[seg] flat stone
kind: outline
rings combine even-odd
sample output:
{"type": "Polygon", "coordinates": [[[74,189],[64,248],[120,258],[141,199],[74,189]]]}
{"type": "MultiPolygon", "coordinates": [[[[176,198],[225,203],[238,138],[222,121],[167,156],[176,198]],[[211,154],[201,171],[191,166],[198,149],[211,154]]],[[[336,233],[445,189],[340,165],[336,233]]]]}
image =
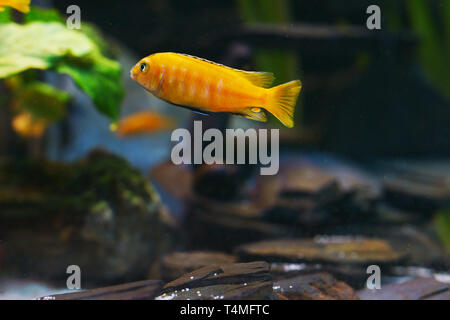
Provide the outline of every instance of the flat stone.
{"type": "Polygon", "coordinates": [[[237,166],[231,166],[218,164],[208,165],[204,164],[196,168],[194,172],[193,187],[195,194],[204,197],[221,201],[229,201],[238,198],[243,185],[242,180],[242,170],[237,166]]]}
{"type": "Polygon", "coordinates": [[[327,273],[317,273],[313,274],[303,275],[292,278],[276,281],[273,288],[275,293],[279,295],[282,298],[289,300],[355,300],[359,299],[354,290],[344,282],[336,280],[333,276],[327,273]]]}
{"type": "Polygon", "coordinates": [[[450,300],[450,284],[446,283],[440,282],[431,277],[432,278],[415,278],[405,282],[401,283],[382,285],[380,289],[365,289],[358,292],[360,298],[364,300],[439,300],[450,300]]]}
{"type": "Polygon", "coordinates": [[[336,236],[332,237],[316,237],[312,239],[287,239],[257,242],[238,247],[236,251],[239,256],[244,260],[251,259],[263,259],[270,262],[302,262],[332,264],[366,264],[371,263],[380,264],[398,262],[402,257],[400,254],[393,250],[389,243],[380,239],[374,239],[358,237],[351,237],[336,236]]]}

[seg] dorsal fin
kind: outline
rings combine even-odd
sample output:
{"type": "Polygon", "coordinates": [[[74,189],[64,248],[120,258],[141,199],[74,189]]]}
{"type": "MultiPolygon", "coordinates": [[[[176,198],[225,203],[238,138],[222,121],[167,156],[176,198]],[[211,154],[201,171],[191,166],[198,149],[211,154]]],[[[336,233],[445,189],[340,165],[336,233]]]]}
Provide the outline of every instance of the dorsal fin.
{"type": "Polygon", "coordinates": [[[186,54],[179,53],[181,55],[205,62],[210,63],[217,66],[223,67],[231,71],[235,72],[239,75],[245,78],[253,84],[257,86],[266,88],[271,85],[275,78],[273,74],[268,72],[262,72],[246,71],[229,67],[222,64],[218,63],[202,58],[186,54]]]}
{"type": "Polygon", "coordinates": [[[272,84],[275,78],[273,74],[268,72],[253,72],[234,69],[234,70],[240,74],[248,80],[255,85],[260,87],[267,88],[272,84]]]}

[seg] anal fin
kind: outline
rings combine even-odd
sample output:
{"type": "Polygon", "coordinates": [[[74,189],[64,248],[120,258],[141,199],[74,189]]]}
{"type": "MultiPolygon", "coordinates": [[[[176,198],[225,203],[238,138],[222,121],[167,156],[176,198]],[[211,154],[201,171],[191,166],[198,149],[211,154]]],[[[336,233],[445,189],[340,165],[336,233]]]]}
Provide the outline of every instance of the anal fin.
{"type": "Polygon", "coordinates": [[[243,110],[238,114],[236,115],[239,115],[248,119],[249,119],[261,122],[265,122],[267,121],[267,117],[264,111],[261,110],[263,109],[251,107],[243,110]]]}

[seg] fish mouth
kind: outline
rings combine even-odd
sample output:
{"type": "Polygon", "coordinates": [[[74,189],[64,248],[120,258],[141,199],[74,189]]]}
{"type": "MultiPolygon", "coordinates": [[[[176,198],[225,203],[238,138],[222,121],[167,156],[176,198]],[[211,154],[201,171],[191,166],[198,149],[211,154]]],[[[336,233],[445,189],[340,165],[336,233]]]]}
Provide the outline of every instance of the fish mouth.
{"type": "Polygon", "coordinates": [[[130,75],[131,79],[135,80],[135,76],[133,70],[134,69],[133,67],[130,71],[130,75]]]}

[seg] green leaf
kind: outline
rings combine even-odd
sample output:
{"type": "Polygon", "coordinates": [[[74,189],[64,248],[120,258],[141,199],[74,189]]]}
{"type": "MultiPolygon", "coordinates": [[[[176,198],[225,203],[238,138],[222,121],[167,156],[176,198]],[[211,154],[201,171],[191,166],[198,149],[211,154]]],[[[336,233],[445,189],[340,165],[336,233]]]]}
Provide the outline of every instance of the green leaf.
{"type": "MultiPolygon", "coordinates": [[[[450,84],[448,71],[450,67],[449,61],[446,50],[449,45],[441,35],[439,23],[433,15],[431,6],[429,2],[424,0],[411,0],[406,2],[408,13],[413,29],[420,38],[419,52],[426,75],[443,94],[450,98],[450,84]]],[[[443,8],[443,15],[450,9],[443,8]]]]}
{"type": "Polygon", "coordinates": [[[0,14],[0,24],[8,23],[12,22],[11,9],[12,8],[7,7],[3,7],[4,9],[4,11],[1,11],[0,14]]]}
{"type": "Polygon", "coordinates": [[[74,81],[93,101],[98,110],[115,121],[118,119],[120,105],[124,94],[121,76],[121,67],[118,62],[107,58],[102,55],[98,46],[87,36],[81,32],[68,29],[64,24],[53,22],[35,22],[24,25],[12,23],[0,25],[0,74],[0,78],[6,78],[29,69],[48,69],[71,76],[74,81]]]}
{"type": "Polygon", "coordinates": [[[71,98],[69,93],[57,89],[52,86],[42,82],[36,81],[18,90],[14,96],[14,107],[18,110],[22,111],[24,110],[30,113],[35,118],[39,118],[47,120],[51,122],[62,120],[66,114],[67,104],[71,98]]]}
{"type": "Polygon", "coordinates": [[[30,68],[39,69],[47,69],[68,56],[83,57],[87,55],[95,50],[95,45],[86,37],[79,33],[68,29],[63,25],[59,23],[46,23],[37,22],[24,25],[12,23],[0,25],[0,66],[0,78],[4,78],[21,72],[30,68]]]}
{"type": "Polygon", "coordinates": [[[438,234],[438,235],[445,246],[448,252],[450,252],[450,208],[446,208],[448,209],[443,209],[438,212],[437,213],[435,218],[433,222],[434,225],[438,234]]]}
{"type": "Polygon", "coordinates": [[[32,6],[31,8],[30,6],[30,10],[24,17],[25,23],[38,22],[59,22],[63,23],[64,20],[62,18],[58,11],[54,9],[43,9],[36,7],[32,6]]]}
{"type": "Polygon", "coordinates": [[[103,57],[99,53],[90,55],[93,63],[84,63],[75,60],[67,61],[60,65],[56,66],[56,71],[60,73],[69,74],[75,82],[93,101],[99,111],[106,115],[114,121],[118,120],[120,112],[119,105],[124,95],[124,91],[123,86],[119,85],[122,80],[120,63],[103,57]]]}

